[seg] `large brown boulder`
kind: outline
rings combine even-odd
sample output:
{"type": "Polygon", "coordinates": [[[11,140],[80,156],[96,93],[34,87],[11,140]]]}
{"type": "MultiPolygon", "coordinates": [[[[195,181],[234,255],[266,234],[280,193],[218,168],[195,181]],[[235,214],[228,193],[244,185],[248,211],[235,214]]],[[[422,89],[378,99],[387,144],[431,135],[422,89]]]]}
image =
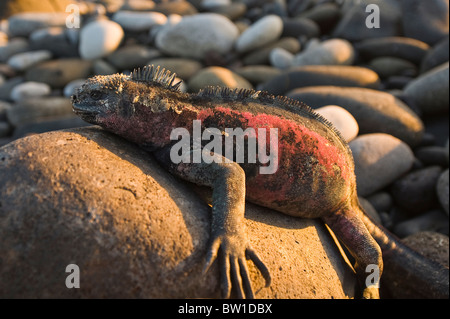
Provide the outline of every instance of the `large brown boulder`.
{"type": "MultiPolygon", "coordinates": [[[[0,148],[0,234],[2,242],[0,246],[0,298],[220,298],[219,280],[219,268],[216,262],[206,275],[202,274],[210,228],[210,208],[192,189],[192,185],[177,179],[158,166],[151,156],[133,145],[97,127],[89,127],[34,135],[15,141],[0,148]],[[68,264],[76,264],[80,271],[80,288],[67,289],[65,280],[71,273],[65,271],[68,264]]],[[[343,298],[354,297],[355,278],[326,228],[320,221],[294,218],[248,203],[246,213],[246,224],[251,244],[271,271],[272,283],[271,288],[264,288],[264,280],[252,262],[248,262],[252,282],[257,298],[343,298]]]]}

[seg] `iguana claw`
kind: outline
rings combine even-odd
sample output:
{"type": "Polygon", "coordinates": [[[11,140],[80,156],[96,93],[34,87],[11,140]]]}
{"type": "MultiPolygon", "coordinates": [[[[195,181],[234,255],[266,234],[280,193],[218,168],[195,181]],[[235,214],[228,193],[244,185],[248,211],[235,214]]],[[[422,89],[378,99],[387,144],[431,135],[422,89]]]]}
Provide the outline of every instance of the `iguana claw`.
{"type": "Polygon", "coordinates": [[[270,286],[271,280],[270,274],[267,268],[257,255],[253,249],[247,245],[246,249],[242,249],[242,239],[237,236],[229,236],[223,235],[214,238],[209,248],[203,273],[208,271],[218,254],[220,254],[221,286],[221,292],[222,298],[226,299],[230,298],[232,288],[234,286],[237,298],[242,299],[253,299],[254,295],[249,275],[246,259],[252,260],[265,279],[266,283],[266,287],[270,286]]]}

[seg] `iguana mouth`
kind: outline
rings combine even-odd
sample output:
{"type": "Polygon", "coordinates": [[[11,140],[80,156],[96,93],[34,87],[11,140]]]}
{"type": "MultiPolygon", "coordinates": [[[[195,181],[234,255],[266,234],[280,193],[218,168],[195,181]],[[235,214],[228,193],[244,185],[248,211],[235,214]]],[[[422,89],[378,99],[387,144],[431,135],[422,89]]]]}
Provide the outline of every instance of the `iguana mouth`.
{"type": "Polygon", "coordinates": [[[75,114],[79,115],[82,119],[88,122],[93,122],[98,114],[100,114],[100,112],[96,110],[92,109],[92,107],[86,106],[81,104],[73,103],[73,107],[72,107],[75,114]]]}

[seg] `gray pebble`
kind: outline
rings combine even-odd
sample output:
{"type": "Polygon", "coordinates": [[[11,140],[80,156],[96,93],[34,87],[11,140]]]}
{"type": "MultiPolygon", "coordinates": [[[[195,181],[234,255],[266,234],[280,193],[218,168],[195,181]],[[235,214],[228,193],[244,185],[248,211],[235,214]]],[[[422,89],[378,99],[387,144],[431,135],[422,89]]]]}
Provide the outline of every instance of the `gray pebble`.
{"type": "Polygon", "coordinates": [[[52,57],[52,53],[47,50],[37,50],[39,51],[34,51],[18,53],[9,58],[7,63],[14,69],[18,71],[23,71],[34,65],[44,61],[50,60],[52,57]]]}
{"type": "Polygon", "coordinates": [[[227,18],[218,14],[210,13],[202,13],[196,15],[183,17],[182,20],[174,25],[166,25],[160,29],[156,36],[155,43],[157,48],[164,52],[174,56],[202,59],[211,51],[221,54],[229,53],[239,35],[237,27],[227,18]]]}
{"type": "Polygon", "coordinates": [[[357,182],[358,196],[366,196],[374,193],[389,185],[405,173],[411,169],[414,161],[414,155],[409,146],[400,140],[390,135],[379,133],[377,134],[371,134],[361,135],[349,143],[351,149],[355,160],[355,171],[357,182]]]}
{"type": "Polygon", "coordinates": [[[419,77],[409,83],[404,90],[404,95],[413,101],[415,105],[417,105],[424,114],[433,114],[448,113],[449,109],[449,64],[448,62],[423,74],[419,77]]]}
{"type": "Polygon", "coordinates": [[[411,172],[395,181],[390,188],[390,192],[396,204],[407,212],[409,216],[427,211],[435,206],[437,200],[435,186],[442,172],[442,168],[438,166],[431,166],[411,172]]]}
{"type": "Polygon", "coordinates": [[[448,225],[449,219],[447,215],[443,212],[439,210],[433,210],[416,217],[407,220],[397,224],[392,231],[401,238],[412,235],[419,232],[426,231],[435,231],[439,232],[444,231],[448,231],[448,225]]]}
{"type": "Polygon", "coordinates": [[[51,89],[49,85],[45,83],[39,82],[28,81],[23,83],[19,84],[12,89],[10,97],[12,101],[16,101],[16,102],[21,100],[33,98],[37,98],[49,95],[51,93],[51,89]]]}
{"type": "Polygon", "coordinates": [[[442,207],[448,215],[449,213],[449,168],[442,173],[437,182],[436,189],[437,195],[440,203],[442,207]]]}

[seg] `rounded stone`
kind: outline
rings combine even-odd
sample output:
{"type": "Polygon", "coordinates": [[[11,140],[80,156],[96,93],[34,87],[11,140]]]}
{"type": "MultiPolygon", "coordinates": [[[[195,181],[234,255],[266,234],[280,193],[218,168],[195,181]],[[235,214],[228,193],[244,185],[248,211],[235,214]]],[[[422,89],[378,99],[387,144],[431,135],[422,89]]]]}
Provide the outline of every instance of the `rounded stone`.
{"type": "Polygon", "coordinates": [[[28,41],[24,38],[20,37],[15,37],[17,38],[10,39],[7,43],[3,44],[0,45],[0,62],[5,62],[12,56],[19,53],[29,51],[29,45],[28,41]]]}
{"type": "Polygon", "coordinates": [[[33,51],[20,53],[16,54],[9,58],[7,63],[14,69],[18,71],[23,71],[34,65],[44,61],[50,60],[52,57],[52,53],[47,50],[39,50],[37,51],[33,51]]]}
{"type": "Polygon", "coordinates": [[[368,67],[374,70],[381,78],[385,79],[392,76],[399,76],[403,75],[412,76],[417,76],[417,67],[412,62],[398,58],[392,57],[379,57],[370,61],[368,67]]]}
{"type": "Polygon", "coordinates": [[[409,83],[404,90],[404,95],[413,101],[415,105],[419,107],[424,114],[435,114],[448,113],[449,109],[449,64],[448,62],[427,72],[409,83]]]}
{"type": "Polygon", "coordinates": [[[442,168],[438,166],[431,166],[422,169],[416,170],[405,175],[393,183],[390,189],[392,196],[398,207],[401,207],[411,215],[422,213],[432,208],[436,204],[437,200],[435,186],[437,183],[438,179],[442,172],[442,168]]]}
{"type": "Polygon", "coordinates": [[[155,44],[161,50],[171,56],[186,57],[198,59],[203,59],[208,53],[213,52],[224,54],[231,50],[239,34],[237,27],[227,18],[218,14],[210,13],[204,13],[191,16],[185,16],[178,23],[171,25],[167,25],[161,28],[156,35],[155,44]]]}
{"type": "MultiPolygon", "coordinates": [[[[0,278],[0,297],[5,298],[220,298],[219,264],[214,262],[208,272],[203,273],[210,228],[210,208],[192,189],[192,185],[174,178],[138,147],[100,129],[91,127],[29,136],[0,148],[0,227],[2,235],[0,278]],[[65,283],[68,275],[65,271],[68,264],[76,264],[81,271],[80,289],[67,289],[65,283]]],[[[256,298],[355,298],[355,277],[326,228],[320,221],[290,217],[255,205],[247,204],[244,223],[251,246],[268,267],[272,278],[271,288],[264,288],[264,280],[252,262],[248,261],[249,274],[256,298]]]]}
{"type": "Polygon", "coordinates": [[[137,32],[146,31],[150,30],[152,27],[165,24],[168,18],[163,14],[159,12],[138,12],[132,11],[122,10],[117,12],[113,15],[112,20],[116,22],[121,25],[124,30],[129,31],[137,32]]]}
{"type": "Polygon", "coordinates": [[[19,13],[12,16],[8,19],[9,25],[8,31],[11,37],[23,36],[27,37],[34,31],[38,29],[50,27],[65,27],[66,25],[67,14],[63,12],[59,13],[53,12],[26,12],[22,13],[19,13]]]}
{"type": "Polygon", "coordinates": [[[446,169],[441,175],[438,180],[436,186],[436,192],[440,203],[442,207],[448,215],[449,213],[449,169],[446,169]]]}
{"type": "Polygon", "coordinates": [[[28,81],[33,81],[47,83],[53,88],[63,88],[68,83],[73,80],[81,78],[87,78],[91,72],[92,62],[75,58],[70,58],[66,59],[59,59],[42,62],[28,69],[25,74],[25,79],[28,81]]]}
{"type": "Polygon", "coordinates": [[[279,16],[275,15],[267,15],[254,23],[241,34],[237,40],[235,47],[238,52],[242,53],[254,50],[272,42],[278,40],[282,33],[283,29],[283,21],[279,16]]]}
{"type": "Polygon", "coordinates": [[[30,81],[19,84],[12,89],[10,98],[14,101],[18,101],[31,98],[36,98],[48,95],[51,93],[51,88],[48,84],[40,82],[35,82],[30,81]]]}
{"type": "Polygon", "coordinates": [[[405,37],[381,37],[383,38],[367,39],[355,44],[355,50],[364,58],[368,60],[379,57],[395,57],[406,60],[419,65],[427,53],[430,47],[428,44],[419,40],[405,37]]]}
{"type": "Polygon", "coordinates": [[[294,57],[294,55],[290,52],[282,48],[274,48],[270,53],[269,57],[270,63],[273,66],[280,69],[285,69],[291,67],[293,63],[294,57]]]}
{"type": "Polygon", "coordinates": [[[443,231],[448,231],[449,218],[443,211],[439,210],[433,210],[412,218],[408,219],[399,223],[395,226],[393,230],[394,234],[402,238],[421,232],[426,231],[434,231],[438,232],[443,231]]]}
{"type": "Polygon", "coordinates": [[[408,37],[415,38],[430,44],[435,44],[449,34],[449,0],[429,0],[425,2],[420,0],[401,0],[402,12],[402,18],[404,34],[408,37]]]}
{"type": "Polygon", "coordinates": [[[156,49],[149,47],[145,45],[137,44],[132,44],[119,48],[107,56],[106,55],[106,60],[118,70],[131,70],[135,68],[145,66],[149,60],[159,57],[162,55],[160,51],[156,49]]]}
{"type": "Polygon", "coordinates": [[[342,135],[347,142],[349,142],[354,139],[358,135],[359,129],[358,123],[352,115],[345,109],[339,106],[335,105],[329,105],[316,109],[315,111],[332,123],[335,127],[342,135]]]}
{"type": "Polygon", "coordinates": [[[269,58],[271,51],[276,48],[281,48],[286,50],[289,52],[294,54],[300,51],[301,46],[299,41],[297,39],[290,37],[285,37],[271,44],[269,44],[263,47],[248,53],[244,56],[242,60],[245,65],[257,65],[268,64],[270,63],[269,58]]]}
{"type": "Polygon", "coordinates": [[[349,65],[353,64],[354,60],[354,51],[353,47],[349,41],[341,39],[331,39],[323,41],[319,46],[315,46],[300,53],[296,56],[293,62],[293,65],[301,66],[306,65],[349,65]]]}
{"type": "Polygon", "coordinates": [[[188,83],[188,87],[189,91],[193,92],[197,92],[207,86],[214,86],[227,87],[233,89],[238,88],[242,88],[251,89],[254,87],[246,79],[242,77],[228,69],[221,67],[214,66],[205,68],[198,72],[190,79],[188,83]]]}
{"type": "Polygon", "coordinates": [[[314,108],[333,104],[338,105],[346,109],[354,116],[358,123],[361,134],[374,133],[384,133],[392,135],[400,139],[411,146],[416,146],[421,142],[424,131],[424,126],[421,120],[408,106],[391,94],[371,89],[364,88],[329,86],[319,86],[315,87],[308,87],[292,90],[287,95],[292,98],[301,101],[314,108]]]}
{"type": "Polygon", "coordinates": [[[250,65],[248,66],[244,66],[236,69],[233,71],[246,79],[250,82],[254,84],[258,84],[263,83],[269,81],[273,78],[281,74],[281,70],[271,66],[265,65],[250,65]]]}
{"type": "Polygon", "coordinates": [[[293,67],[283,71],[280,75],[263,84],[262,89],[276,95],[280,95],[285,94],[289,91],[299,88],[311,86],[324,86],[357,87],[361,87],[377,89],[380,87],[380,80],[377,74],[373,71],[367,68],[352,66],[330,66],[315,65],[311,66],[303,66],[293,67]]]}
{"type": "Polygon", "coordinates": [[[449,237],[446,235],[434,232],[420,232],[413,235],[407,237],[403,239],[403,242],[426,257],[449,268],[449,237]]]}
{"type": "Polygon", "coordinates": [[[421,66],[421,72],[423,73],[427,71],[445,63],[449,61],[449,45],[450,37],[445,37],[445,39],[441,41],[431,48],[426,54],[422,61],[421,66]]]}
{"type": "Polygon", "coordinates": [[[386,187],[412,168],[414,161],[414,155],[409,146],[400,140],[390,135],[381,133],[369,134],[361,135],[349,143],[355,162],[355,170],[357,185],[358,195],[363,197],[374,193],[386,187]]]}
{"type": "Polygon", "coordinates": [[[18,101],[12,108],[7,111],[7,117],[10,123],[17,127],[26,124],[45,120],[57,117],[64,117],[73,115],[72,105],[71,104],[70,99],[63,97],[39,97],[41,98],[26,99],[18,101]]]}
{"type": "Polygon", "coordinates": [[[124,32],[121,26],[116,22],[104,19],[101,19],[90,23],[83,27],[80,33],[79,53],[82,58],[88,60],[92,60],[103,57],[115,51],[119,46],[124,37],[124,32]]]}

